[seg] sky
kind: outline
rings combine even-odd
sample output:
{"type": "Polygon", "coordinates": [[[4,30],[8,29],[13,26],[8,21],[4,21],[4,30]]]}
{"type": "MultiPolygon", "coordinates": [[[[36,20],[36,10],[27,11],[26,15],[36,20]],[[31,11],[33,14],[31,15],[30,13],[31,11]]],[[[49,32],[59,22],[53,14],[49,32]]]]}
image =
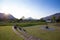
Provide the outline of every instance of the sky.
{"type": "Polygon", "coordinates": [[[34,18],[39,19],[43,17],[45,17],[56,13],[60,12],[60,0],[0,0],[0,13],[10,14],[19,19],[20,18],[23,16],[26,18],[30,17],[34,18]]]}

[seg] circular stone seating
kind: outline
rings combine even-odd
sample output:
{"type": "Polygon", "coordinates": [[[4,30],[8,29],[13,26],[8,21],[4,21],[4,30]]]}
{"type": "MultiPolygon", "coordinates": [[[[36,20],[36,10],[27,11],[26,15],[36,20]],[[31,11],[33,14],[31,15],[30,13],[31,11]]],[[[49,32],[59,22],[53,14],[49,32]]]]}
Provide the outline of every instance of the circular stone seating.
{"type": "Polygon", "coordinates": [[[40,29],[44,30],[53,31],[55,30],[55,28],[51,28],[47,26],[42,26],[40,29]]]}

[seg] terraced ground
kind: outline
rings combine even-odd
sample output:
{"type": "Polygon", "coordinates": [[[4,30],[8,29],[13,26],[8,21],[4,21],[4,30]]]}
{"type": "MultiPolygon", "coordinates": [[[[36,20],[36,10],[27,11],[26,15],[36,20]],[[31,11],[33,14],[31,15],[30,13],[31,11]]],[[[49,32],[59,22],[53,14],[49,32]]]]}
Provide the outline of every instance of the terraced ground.
{"type": "Polygon", "coordinates": [[[35,37],[31,35],[22,28],[16,27],[13,26],[12,28],[15,33],[19,36],[21,37],[25,40],[40,40],[40,38],[35,37]],[[20,36],[20,34],[21,34],[21,35],[20,36]]]}
{"type": "Polygon", "coordinates": [[[24,27],[24,30],[25,28],[27,32],[32,35],[41,39],[42,40],[60,40],[60,27],[56,26],[53,26],[49,24],[48,26],[51,28],[55,28],[55,30],[44,30],[40,28],[44,26],[42,25],[34,26],[28,27],[24,27]]]}
{"type": "Polygon", "coordinates": [[[12,29],[12,26],[0,26],[0,40],[23,40],[23,38],[19,37],[21,36],[16,35],[12,29]]]}
{"type": "MultiPolygon", "coordinates": [[[[51,28],[55,28],[56,29],[52,31],[46,30],[42,30],[41,27],[45,26],[43,25],[39,25],[35,26],[37,25],[28,27],[23,27],[29,34],[34,36],[35,37],[40,38],[42,40],[60,40],[60,26],[54,26],[49,24],[48,26],[51,28]]],[[[23,40],[23,38],[19,36],[12,30],[12,26],[0,26],[0,40],[23,40]]]]}

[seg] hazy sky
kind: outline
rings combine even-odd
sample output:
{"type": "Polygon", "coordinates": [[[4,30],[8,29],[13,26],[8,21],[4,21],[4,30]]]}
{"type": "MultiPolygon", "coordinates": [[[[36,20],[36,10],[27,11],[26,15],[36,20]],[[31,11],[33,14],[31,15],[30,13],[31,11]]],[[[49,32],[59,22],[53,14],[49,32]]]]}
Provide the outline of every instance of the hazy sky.
{"type": "Polygon", "coordinates": [[[36,19],[50,15],[55,13],[60,12],[60,0],[0,0],[0,12],[8,14],[9,13],[13,15],[13,16],[17,18],[22,18],[20,17],[25,16],[26,18],[29,17],[38,18],[36,19]]]}

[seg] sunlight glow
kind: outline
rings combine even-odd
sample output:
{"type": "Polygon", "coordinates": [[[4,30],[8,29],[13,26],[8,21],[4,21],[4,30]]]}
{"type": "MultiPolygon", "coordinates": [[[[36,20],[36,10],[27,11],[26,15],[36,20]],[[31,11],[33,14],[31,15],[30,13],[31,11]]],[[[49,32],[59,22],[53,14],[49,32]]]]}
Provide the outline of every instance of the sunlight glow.
{"type": "Polygon", "coordinates": [[[52,1],[48,0],[44,1],[45,0],[0,0],[0,13],[10,14],[17,18],[19,18],[19,20],[22,16],[26,17],[24,18],[31,17],[39,19],[43,17],[45,17],[52,14],[59,12],[60,12],[60,1],[54,0],[56,1],[50,0],[52,1]]]}
{"type": "Polygon", "coordinates": [[[30,10],[26,8],[22,7],[19,7],[15,5],[11,5],[7,6],[8,5],[3,5],[1,9],[2,9],[1,12],[2,12],[8,15],[8,14],[12,14],[13,16],[17,18],[21,18],[23,16],[28,14],[29,12],[30,14],[30,10]]]}

